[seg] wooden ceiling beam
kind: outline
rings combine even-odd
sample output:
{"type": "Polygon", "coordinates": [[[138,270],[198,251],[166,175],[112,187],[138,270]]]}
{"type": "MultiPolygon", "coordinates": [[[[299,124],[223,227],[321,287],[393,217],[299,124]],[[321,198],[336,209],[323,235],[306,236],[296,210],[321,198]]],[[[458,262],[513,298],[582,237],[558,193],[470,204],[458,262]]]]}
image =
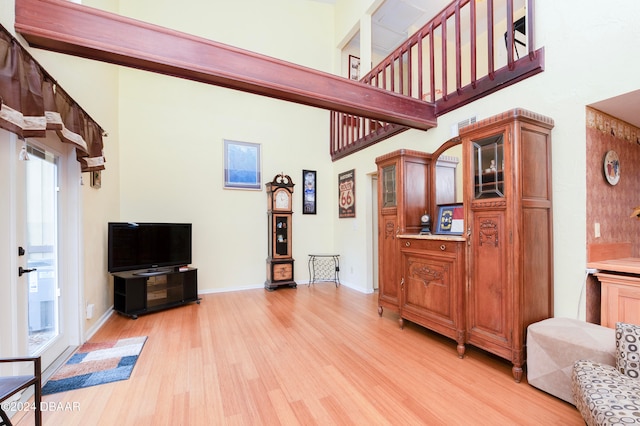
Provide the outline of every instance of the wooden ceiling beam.
{"type": "Polygon", "coordinates": [[[330,110],[338,111],[424,130],[436,126],[435,109],[433,104],[387,91],[348,79],[184,33],[63,0],[16,0],[15,29],[34,47],[187,79],[330,110]]]}

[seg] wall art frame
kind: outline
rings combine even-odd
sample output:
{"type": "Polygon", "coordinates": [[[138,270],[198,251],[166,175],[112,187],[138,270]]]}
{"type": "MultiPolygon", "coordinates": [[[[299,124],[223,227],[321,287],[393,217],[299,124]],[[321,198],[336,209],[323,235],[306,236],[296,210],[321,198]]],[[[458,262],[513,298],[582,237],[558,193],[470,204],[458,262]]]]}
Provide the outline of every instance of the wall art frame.
{"type": "Polygon", "coordinates": [[[90,186],[94,188],[99,189],[101,188],[102,180],[101,173],[100,169],[95,171],[91,171],[90,174],[90,186]]]}
{"type": "Polygon", "coordinates": [[[302,173],[303,189],[302,212],[304,214],[311,214],[315,215],[317,212],[317,172],[313,170],[305,170],[303,169],[302,173]]]}
{"type": "Polygon", "coordinates": [[[353,80],[360,80],[360,58],[352,55],[349,55],[348,66],[349,64],[349,78],[353,80]]]}
{"type": "Polygon", "coordinates": [[[224,189],[262,190],[261,153],[261,144],[257,143],[245,142],[229,140],[224,139],[224,189]]]}
{"type": "Polygon", "coordinates": [[[356,216],[355,180],[355,169],[353,169],[339,174],[338,177],[339,211],[339,218],[355,218],[356,216]]]}

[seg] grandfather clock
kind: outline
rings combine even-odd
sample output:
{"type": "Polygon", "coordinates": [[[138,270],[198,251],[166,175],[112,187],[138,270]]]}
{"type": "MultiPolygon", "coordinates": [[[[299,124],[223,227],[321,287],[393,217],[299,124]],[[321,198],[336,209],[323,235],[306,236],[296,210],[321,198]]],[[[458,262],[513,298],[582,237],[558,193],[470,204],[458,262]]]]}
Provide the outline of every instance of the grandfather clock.
{"type": "Polygon", "coordinates": [[[292,256],[291,228],[292,224],[292,197],[294,184],[289,176],[282,173],[275,176],[273,180],[265,184],[268,200],[268,257],[266,261],[267,267],[267,279],[265,283],[265,288],[270,291],[282,286],[297,287],[294,277],[294,260],[292,256]]]}

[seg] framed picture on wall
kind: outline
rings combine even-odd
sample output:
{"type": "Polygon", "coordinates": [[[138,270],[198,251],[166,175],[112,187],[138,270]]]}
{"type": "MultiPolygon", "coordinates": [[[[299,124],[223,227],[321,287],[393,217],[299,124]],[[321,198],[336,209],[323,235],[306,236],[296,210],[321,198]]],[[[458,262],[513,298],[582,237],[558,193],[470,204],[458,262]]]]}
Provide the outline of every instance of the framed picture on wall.
{"type": "Polygon", "coordinates": [[[351,218],[355,217],[355,210],[356,206],[355,197],[355,169],[353,169],[339,174],[338,178],[339,192],[339,218],[351,218]]]}
{"type": "Polygon", "coordinates": [[[353,80],[359,80],[360,78],[360,58],[352,55],[349,55],[349,78],[353,80]]]}
{"type": "Polygon", "coordinates": [[[302,214],[316,214],[316,171],[308,170],[303,170],[303,205],[302,214]]]}
{"type": "Polygon", "coordinates": [[[229,189],[238,189],[261,190],[261,145],[256,143],[234,141],[228,140],[224,140],[224,188],[229,189]]]}
{"type": "Polygon", "coordinates": [[[101,188],[101,171],[97,170],[99,171],[94,171],[90,172],[91,176],[90,177],[90,186],[94,188],[99,189],[101,188]]]}
{"type": "Polygon", "coordinates": [[[435,234],[463,235],[464,230],[464,211],[463,204],[459,203],[454,204],[438,205],[438,212],[436,220],[436,225],[435,234]]]}

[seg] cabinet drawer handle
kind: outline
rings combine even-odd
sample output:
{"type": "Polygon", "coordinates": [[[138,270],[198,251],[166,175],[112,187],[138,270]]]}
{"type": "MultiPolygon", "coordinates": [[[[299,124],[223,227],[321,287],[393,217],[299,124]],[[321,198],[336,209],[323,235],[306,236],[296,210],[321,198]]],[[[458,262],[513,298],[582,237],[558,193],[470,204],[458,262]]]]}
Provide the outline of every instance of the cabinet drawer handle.
{"type": "Polygon", "coordinates": [[[446,247],[443,243],[440,247],[441,252],[442,251],[445,251],[446,249],[446,247]]]}
{"type": "Polygon", "coordinates": [[[406,247],[410,247],[411,245],[411,244],[408,240],[405,244],[406,247]]]}

